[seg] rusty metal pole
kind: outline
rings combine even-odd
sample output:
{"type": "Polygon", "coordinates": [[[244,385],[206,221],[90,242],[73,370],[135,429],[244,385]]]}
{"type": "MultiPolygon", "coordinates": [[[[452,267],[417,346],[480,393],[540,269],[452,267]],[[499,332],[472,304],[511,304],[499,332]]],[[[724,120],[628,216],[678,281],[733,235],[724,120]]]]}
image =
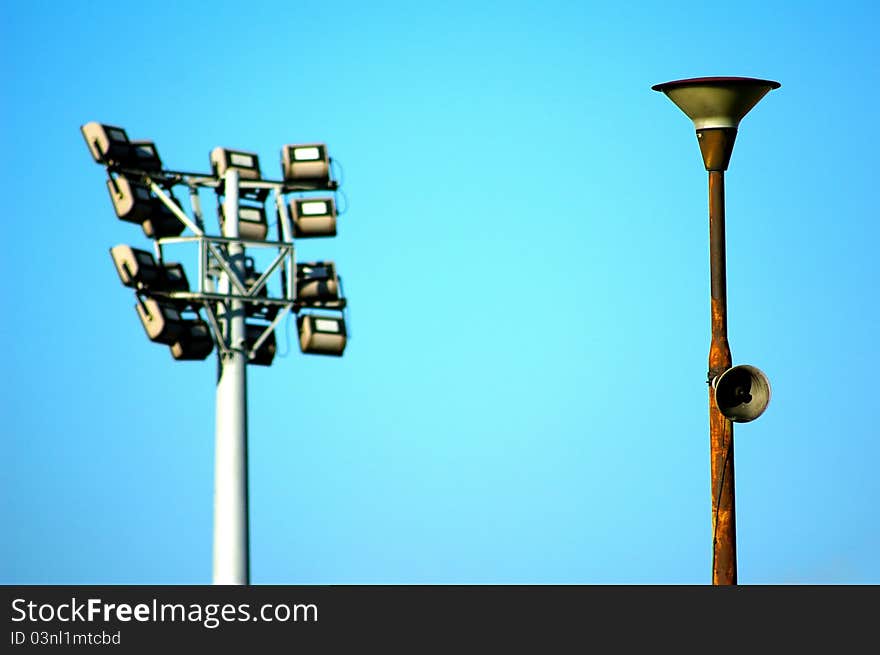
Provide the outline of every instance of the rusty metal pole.
{"type": "Polygon", "coordinates": [[[710,281],[711,293],[711,338],[708,373],[711,475],[713,548],[712,567],[712,580],[714,585],[735,585],[737,580],[736,553],[734,454],[733,429],[732,422],[722,414],[717,405],[712,382],[733,365],[728,339],[727,320],[725,214],[724,176],[729,163],[737,133],[736,128],[708,128],[697,130],[697,136],[709,182],[710,281]]]}
{"type": "MultiPolygon", "coordinates": [[[[714,391],[710,383],[709,392],[709,408],[713,543],[712,580],[714,585],[735,585],[737,581],[733,423],[720,412],[716,403],[714,391]]],[[[732,366],[732,359],[727,332],[724,171],[709,170],[709,214],[711,282],[711,342],[709,354],[709,383],[732,366]]]]}
{"type": "Polygon", "coordinates": [[[728,339],[727,320],[725,213],[724,173],[728,167],[737,133],[736,128],[705,128],[696,131],[709,182],[710,280],[711,296],[711,340],[708,364],[710,444],[713,542],[712,579],[714,585],[735,585],[737,580],[734,475],[734,450],[732,422],[722,414],[717,405],[712,382],[733,365],[728,339]]]}

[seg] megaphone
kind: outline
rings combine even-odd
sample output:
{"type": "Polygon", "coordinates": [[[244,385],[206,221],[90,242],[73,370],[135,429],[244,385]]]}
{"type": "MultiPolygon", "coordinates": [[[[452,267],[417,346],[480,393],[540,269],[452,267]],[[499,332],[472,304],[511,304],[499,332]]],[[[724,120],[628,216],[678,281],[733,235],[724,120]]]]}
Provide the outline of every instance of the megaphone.
{"type": "Polygon", "coordinates": [[[771,391],[769,380],[761,370],[753,366],[747,365],[739,365],[731,368],[715,378],[712,382],[717,407],[724,416],[734,422],[749,422],[759,417],[765,410],[770,401],[771,391]]]}

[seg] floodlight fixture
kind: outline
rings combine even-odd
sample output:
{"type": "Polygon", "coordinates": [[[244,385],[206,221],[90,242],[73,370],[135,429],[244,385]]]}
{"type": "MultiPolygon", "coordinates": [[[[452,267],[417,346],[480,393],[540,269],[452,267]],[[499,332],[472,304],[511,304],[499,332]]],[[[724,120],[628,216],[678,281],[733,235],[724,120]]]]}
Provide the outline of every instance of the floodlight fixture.
{"type": "Polygon", "coordinates": [[[186,292],[190,290],[190,286],[184,269],[181,263],[173,262],[162,262],[163,274],[161,290],[170,292],[175,291],[186,292]]]}
{"type": "Polygon", "coordinates": [[[346,345],[346,330],[344,318],[340,316],[328,316],[316,314],[301,314],[298,318],[299,343],[301,352],[308,354],[314,354],[338,356],[342,356],[346,345]]]}
{"type": "Polygon", "coordinates": [[[314,189],[326,188],[330,187],[330,159],[328,155],[326,145],[322,143],[315,143],[311,144],[297,144],[285,145],[282,149],[282,175],[285,181],[291,183],[314,189]]]}
{"type": "Polygon", "coordinates": [[[171,354],[175,360],[184,361],[197,361],[206,359],[213,349],[214,343],[208,324],[201,319],[185,321],[185,330],[179,339],[170,345],[171,354]]]}
{"type": "Polygon", "coordinates": [[[139,249],[124,244],[120,244],[110,249],[110,254],[117,272],[123,285],[149,292],[162,292],[189,291],[189,283],[182,264],[174,262],[157,262],[151,252],[139,249]]]}
{"type": "Polygon", "coordinates": [[[290,201],[289,206],[293,221],[293,232],[295,238],[325,237],[334,237],[337,233],[337,215],[334,197],[313,197],[311,198],[295,198],[290,201]]]}
{"type": "MultiPolygon", "coordinates": [[[[239,203],[238,216],[238,232],[239,238],[249,240],[260,241],[265,240],[268,233],[268,226],[265,209],[264,205],[258,204],[252,205],[239,203]]],[[[219,214],[221,225],[221,230],[224,230],[225,217],[222,203],[219,207],[219,214]]]]}
{"type": "Polygon", "coordinates": [[[94,122],[90,122],[80,127],[81,131],[89,149],[95,161],[107,165],[113,165],[127,160],[130,156],[132,146],[126,132],[123,128],[94,122]]]}
{"type": "MultiPolygon", "coordinates": [[[[118,174],[108,178],[107,186],[116,215],[120,220],[140,224],[147,238],[155,239],[180,235],[186,227],[181,221],[161,199],[153,195],[145,184],[131,179],[127,175],[118,174]]],[[[179,207],[180,203],[173,195],[169,194],[173,202],[179,207]]]]}
{"type": "Polygon", "coordinates": [[[130,140],[125,130],[120,127],[91,122],[81,126],[81,131],[95,161],[110,167],[143,171],[156,171],[161,170],[162,164],[154,142],[147,140],[130,140]]]}
{"type": "MultiPolygon", "coordinates": [[[[177,236],[181,234],[185,228],[184,224],[164,202],[158,198],[153,197],[152,211],[148,218],[147,218],[140,223],[145,236],[151,239],[158,239],[177,236]]],[[[180,208],[179,201],[171,195],[171,200],[180,208]]]]}
{"type": "Polygon", "coordinates": [[[124,165],[135,169],[149,172],[162,170],[162,163],[158,153],[154,142],[145,140],[136,140],[131,142],[131,152],[130,156],[124,163],[124,165]]]}
{"type": "Polygon", "coordinates": [[[183,232],[185,226],[170,209],[157,199],[155,206],[154,213],[147,219],[141,223],[142,228],[144,233],[148,238],[155,239],[178,236],[183,232]]]}
{"type": "Polygon", "coordinates": [[[315,261],[317,262],[299,263],[296,267],[296,294],[297,300],[307,305],[338,301],[340,297],[340,285],[334,262],[330,261],[315,261]]]}
{"type": "Polygon", "coordinates": [[[123,285],[134,288],[150,287],[156,285],[161,285],[164,277],[164,270],[158,266],[152,253],[148,251],[139,249],[124,244],[120,244],[110,249],[111,256],[118,274],[123,285]]]}
{"type": "Polygon", "coordinates": [[[258,156],[256,153],[223,148],[218,146],[210,152],[210,164],[215,176],[222,178],[228,170],[233,169],[238,171],[240,180],[259,180],[261,176],[258,156]]]}
{"type": "MultiPolygon", "coordinates": [[[[264,366],[270,366],[276,354],[276,340],[274,330],[272,330],[256,351],[251,359],[247,360],[249,364],[264,366]]],[[[249,322],[245,324],[246,340],[248,351],[252,350],[257,341],[263,334],[268,325],[249,322]]]]}
{"type": "Polygon", "coordinates": [[[151,216],[155,209],[155,199],[146,185],[140,182],[134,181],[123,175],[108,176],[107,186],[116,215],[120,220],[140,224],[151,216]]]}
{"type": "Polygon", "coordinates": [[[137,311],[148,337],[151,341],[171,345],[183,338],[186,332],[186,325],[177,306],[169,301],[162,301],[156,298],[138,296],[136,306],[137,311]]]}

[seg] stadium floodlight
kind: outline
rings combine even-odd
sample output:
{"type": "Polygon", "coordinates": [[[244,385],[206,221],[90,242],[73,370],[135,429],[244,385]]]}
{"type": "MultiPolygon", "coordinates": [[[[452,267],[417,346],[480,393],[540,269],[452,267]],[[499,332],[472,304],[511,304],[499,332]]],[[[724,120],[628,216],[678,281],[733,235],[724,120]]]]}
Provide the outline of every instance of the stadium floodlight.
{"type": "MultiPolygon", "coordinates": [[[[162,200],[152,194],[147,186],[141,182],[133,181],[123,174],[108,177],[107,186],[117,217],[121,220],[140,224],[145,235],[150,238],[155,239],[181,235],[185,227],[183,223],[162,200]]],[[[171,200],[179,207],[181,203],[171,194],[171,200]]]]}
{"type": "Polygon", "coordinates": [[[250,152],[227,149],[218,146],[211,151],[210,156],[211,167],[215,176],[222,178],[228,170],[233,169],[238,170],[240,180],[259,180],[261,177],[258,154],[250,152]]]}
{"type": "Polygon", "coordinates": [[[301,351],[307,353],[342,356],[347,337],[343,316],[297,316],[303,310],[341,313],[346,304],[333,261],[296,264],[294,238],[336,235],[336,205],[333,197],[297,198],[289,206],[285,194],[307,195],[312,190],[336,191],[338,183],[331,178],[330,161],[324,144],[286,145],[282,152],[284,181],[263,180],[257,153],[216,147],[210,152],[211,174],[165,170],[153,141],[131,141],[123,128],[92,122],[80,127],[93,159],[106,167],[107,187],[118,219],[141,225],[145,235],[154,241],[154,252],[119,243],[109,251],[122,285],[135,289],[136,311],[149,340],[168,346],[174,361],[203,360],[217,349],[214,464],[213,584],[249,584],[248,474],[247,455],[247,365],[271,366],[277,353],[276,326],[291,313],[298,318],[301,351]],[[165,248],[177,244],[197,245],[198,284],[191,290],[183,264],[165,261],[165,248]],[[216,194],[220,235],[207,233],[198,190],[208,188],[216,194]],[[269,229],[265,202],[273,192],[279,234],[276,241],[267,240],[269,229]],[[186,186],[192,206],[191,219],[172,192],[179,185],[186,186]],[[256,271],[256,258],[247,256],[251,248],[276,249],[274,258],[259,258],[264,272],[256,271]],[[193,235],[180,236],[187,227],[193,235]]]}
{"type": "Polygon", "coordinates": [[[214,342],[207,323],[201,319],[185,321],[185,329],[181,337],[169,346],[174,360],[187,361],[205,360],[214,348],[214,342]]]}
{"type": "Polygon", "coordinates": [[[316,354],[342,356],[346,345],[346,331],[344,317],[326,316],[314,314],[301,314],[298,318],[298,324],[300,351],[306,354],[316,354]]]}
{"type": "Polygon", "coordinates": [[[183,338],[186,332],[186,325],[177,306],[169,301],[161,301],[155,298],[138,296],[136,306],[137,311],[148,337],[151,341],[171,345],[183,338]]]}
{"type": "MultiPolygon", "coordinates": [[[[252,358],[248,360],[249,364],[265,366],[271,365],[276,353],[276,341],[274,329],[261,344],[254,354],[252,358]]],[[[268,325],[247,322],[246,325],[246,342],[248,351],[253,350],[254,346],[265,330],[268,325]]]]}
{"type": "Polygon", "coordinates": [[[159,171],[163,167],[154,142],[146,140],[130,140],[125,130],[119,127],[106,125],[91,121],[80,128],[95,161],[112,167],[142,171],[159,171]]]}
{"type": "Polygon", "coordinates": [[[110,249],[110,253],[118,274],[123,285],[134,288],[150,287],[162,284],[164,277],[164,270],[158,266],[152,253],[148,251],[134,248],[123,243],[110,249]]]}
{"type": "Polygon", "coordinates": [[[117,217],[124,221],[140,224],[151,216],[155,209],[154,198],[145,184],[131,180],[124,175],[108,176],[107,186],[117,217]]]}
{"type": "Polygon", "coordinates": [[[339,281],[334,263],[330,260],[296,264],[296,299],[306,305],[312,305],[339,300],[339,281]]]}
{"type": "Polygon", "coordinates": [[[106,125],[95,122],[90,122],[80,127],[82,134],[95,161],[107,165],[114,165],[129,159],[132,147],[126,132],[123,128],[114,126],[106,125]]]}
{"type": "Polygon", "coordinates": [[[162,170],[162,164],[154,142],[145,140],[136,140],[131,142],[131,152],[130,156],[123,164],[123,166],[130,167],[138,170],[151,172],[162,170]]]}
{"type": "Polygon", "coordinates": [[[167,262],[157,263],[152,253],[123,244],[110,248],[110,254],[123,285],[133,288],[156,292],[189,291],[189,283],[181,263],[167,262]]]}
{"type": "MultiPolygon", "coordinates": [[[[253,205],[239,204],[238,217],[238,226],[239,238],[248,240],[259,241],[265,240],[268,233],[268,225],[264,206],[260,205],[253,205]]],[[[223,207],[220,204],[219,214],[222,231],[225,220],[223,207]]]]}
{"type": "Polygon", "coordinates": [[[147,219],[141,223],[142,228],[144,233],[148,238],[155,239],[177,236],[183,232],[185,225],[160,201],[157,198],[154,207],[154,213],[147,219]]]}
{"type": "Polygon", "coordinates": [[[176,262],[163,262],[162,266],[165,276],[163,280],[162,291],[189,291],[189,281],[186,277],[186,271],[183,270],[183,264],[176,262]]]}
{"type": "Polygon", "coordinates": [[[190,286],[182,264],[174,262],[163,262],[162,266],[164,275],[162,282],[162,291],[189,291],[190,286]]]}
{"type": "Polygon", "coordinates": [[[336,221],[337,215],[334,198],[330,197],[313,198],[293,198],[290,203],[290,211],[293,221],[294,238],[327,237],[334,237],[337,233],[336,221]]]}
{"type": "Polygon", "coordinates": [[[314,189],[326,188],[330,187],[330,159],[328,155],[326,145],[322,143],[298,144],[285,145],[282,149],[282,175],[285,181],[291,183],[314,189]]]}

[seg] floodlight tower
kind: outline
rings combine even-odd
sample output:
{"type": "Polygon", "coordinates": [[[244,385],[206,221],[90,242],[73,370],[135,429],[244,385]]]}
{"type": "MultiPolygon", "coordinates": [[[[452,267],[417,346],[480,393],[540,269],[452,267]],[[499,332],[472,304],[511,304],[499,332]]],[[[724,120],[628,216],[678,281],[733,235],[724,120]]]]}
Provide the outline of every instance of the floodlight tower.
{"type": "Polygon", "coordinates": [[[770,384],[762,371],[752,366],[733,366],[727,331],[724,174],[728,167],[740,121],[769,91],[781,87],[777,81],[738,77],[705,77],[679,80],[656,85],[651,88],[664,93],[693,121],[704,164],[709,176],[710,275],[711,291],[711,339],[708,370],[713,542],[712,579],[713,585],[733,585],[737,584],[734,472],[733,422],[749,422],[762,414],[770,400],[770,384]]]}
{"type": "Polygon", "coordinates": [[[313,197],[311,192],[337,190],[325,144],[285,145],[281,154],[282,181],[263,180],[256,153],[218,148],[211,151],[211,175],[165,170],[152,141],[130,141],[124,129],[92,122],[80,128],[95,161],[106,166],[108,190],[119,220],[140,224],[146,236],[154,241],[154,253],[121,244],[109,250],[121,282],[135,290],[137,312],[149,339],[168,346],[175,360],[205,360],[216,345],[218,360],[216,400],[213,583],[236,586],[249,583],[247,365],[270,366],[275,356],[275,327],[291,312],[297,315],[300,351],[309,354],[342,356],[347,341],[344,314],[347,304],[334,262],[295,262],[294,238],[336,237],[336,205],[334,197],[313,197]],[[165,261],[164,247],[175,244],[195,244],[198,249],[198,287],[193,292],[181,264],[165,261]],[[211,188],[217,193],[220,236],[206,234],[198,189],[211,188]],[[258,272],[246,248],[275,250],[275,257],[263,272],[258,272]],[[265,201],[273,193],[277,220],[277,240],[268,240],[265,201]],[[173,188],[185,185],[191,199],[191,218],[173,195],[173,188]],[[267,282],[277,273],[278,289],[270,295],[267,282]],[[288,204],[285,193],[296,195],[288,204]]]}

